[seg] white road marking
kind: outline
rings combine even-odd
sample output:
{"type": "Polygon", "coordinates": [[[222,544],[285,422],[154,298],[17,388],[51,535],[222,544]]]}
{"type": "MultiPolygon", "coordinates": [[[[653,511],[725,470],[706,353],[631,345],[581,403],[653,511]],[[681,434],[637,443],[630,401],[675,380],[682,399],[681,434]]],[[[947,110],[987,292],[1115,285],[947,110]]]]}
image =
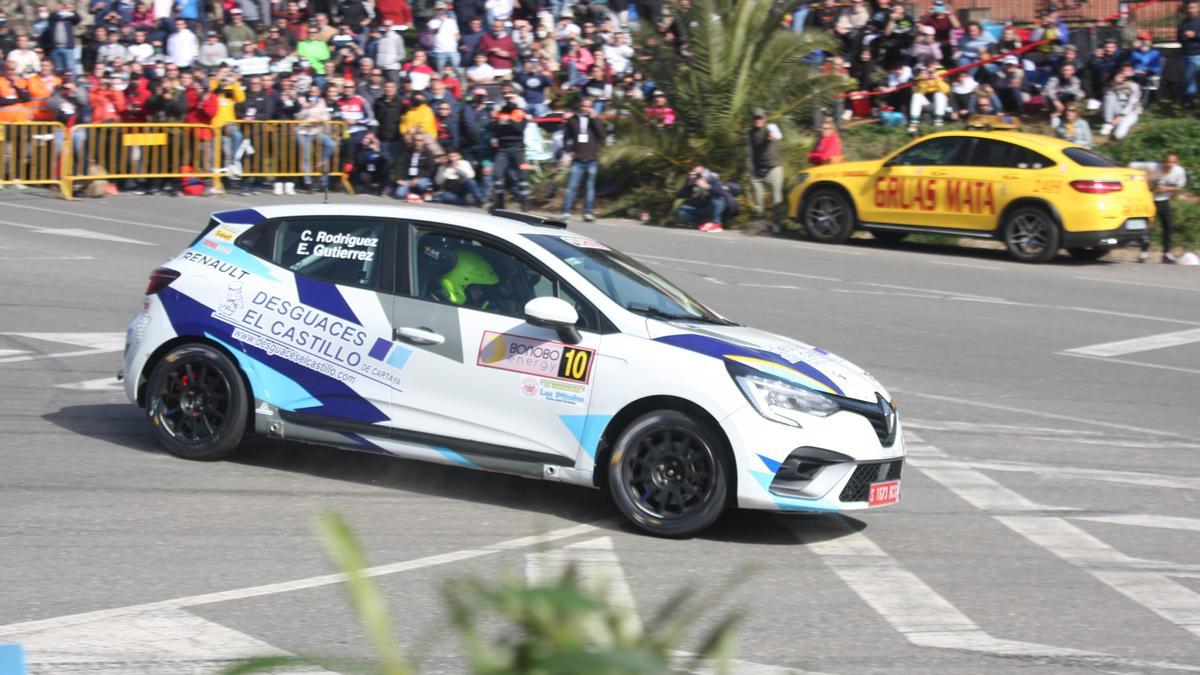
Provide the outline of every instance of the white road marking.
{"type": "Polygon", "coordinates": [[[1115,363],[1156,369],[1195,374],[1200,374],[1200,369],[1196,369],[1174,366],[1108,357],[1100,357],[1074,353],[1060,352],[1059,355],[1096,360],[1108,363],[1115,363]]]}
{"type": "Polygon", "coordinates": [[[76,228],[40,228],[32,231],[37,234],[42,234],[72,237],[129,244],[147,246],[156,246],[156,244],[114,235],[76,228]]]}
{"type": "MultiPolygon", "coordinates": [[[[628,611],[622,613],[623,629],[640,633],[642,627],[635,599],[611,537],[604,536],[575,543],[553,549],[526,554],[525,574],[528,584],[539,584],[551,582],[561,577],[568,566],[573,566],[583,588],[605,599],[609,604],[628,611]]],[[[740,675],[785,675],[810,672],[734,659],[729,664],[731,671],[740,675]]],[[[707,664],[693,672],[697,675],[708,675],[714,672],[713,666],[707,664]]],[[[681,659],[690,659],[694,654],[677,650],[674,654],[681,659]]]]}
{"type": "Polygon", "coordinates": [[[0,256],[0,260],[15,261],[37,261],[60,260],[74,261],[87,260],[91,260],[96,259],[92,256],[0,256]]]}
{"type": "Polygon", "coordinates": [[[23,354],[29,353],[25,350],[7,349],[0,349],[0,358],[23,354]]]}
{"type": "Polygon", "coordinates": [[[1059,480],[1072,478],[1159,488],[1176,489],[1196,491],[1200,489],[1200,478],[1180,477],[1149,473],[1126,471],[1118,471],[1065,466],[1014,462],[994,462],[939,460],[922,461],[921,466],[922,470],[955,471],[969,468],[986,471],[1031,473],[1048,480],[1059,480]]]}
{"type": "Polygon", "coordinates": [[[60,209],[54,209],[25,205],[6,203],[5,208],[19,208],[51,213],[61,217],[65,216],[88,219],[149,228],[193,234],[197,234],[199,230],[195,228],[185,228],[107,217],[84,213],[66,212],[60,209]]]}
{"type": "Polygon", "coordinates": [[[935,289],[869,282],[861,282],[860,280],[859,284],[867,286],[923,293],[928,293],[946,296],[950,299],[960,298],[974,300],[994,302],[1007,302],[1002,299],[988,296],[984,296],[954,291],[946,291],[935,289]]]}
{"type": "Polygon", "coordinates": [[[1200,342],[1200,328],[1182,331],[1165,333],[1068,349],[1064,353],[1104,357],[1122,356],[1135,353],[1200,342]]]}
{"type": "Polygon", "coordinates": [[[845,536],[806,543],[806,548],[821,557],[824,563],[865,602],[911,643],[920,647],[966,651],[999,656],[1018,657],[1086,665],[1091,667],[1152,668],[1200,672],[1200,667],[1117,657],[1101,653],[994,637],[984,630],[934,589],[904,567],[861,532],[854,532],[847,526],[845,536]]]}
{"type": "Polygon", "coordinates": [[[633,257],[673,262],[693,264],[708,267],[714,267],[732,269],[742,271],[748,271],[792,277],[837,282],[841,280],[833,277],[759,268],[749,267],[743,265],[723,264],[697,260],[676,258],[643,253],[630,253],[633,257]]]}
{"type": "Polygon", "coordinates": [[[1190,531],[1200,532],[1200,519],[1170,516],[1133,514],[1118,514],[1120,515],[1097,516],[1077,516],[1072,519],[1112,524],[1190,531]]]}
{"type": "Polygon", "coordinates": [[[64,358],[93,355],[124,351],[124,333],[27,333],[5,332],[1,336],[14,336],[86,347],[88,349],[44,354],[30,354],[4,357],[0,357],[0,363],[24,362],[54,358],[64,358]]]}
{"type": "Polygon", "coordinates": [[[962,397],[931,394],[894,388],[889,391],[894,394],[898,393],[910,396],[959,404],[967,406],[1004,411],[1023,415],[1074,422],[1083,425],[1096,426],[1161,437],[1182,438],[1181,434],[1111,422],[1090,419],[998,404],[968,399],[962,397]]]}
{"type": "MultiPolygon", "coordinates": [[[[92,675],[113,675],[173,673],[218,674],[244,658],[285,655],[289,653],[251,636],[177,609],[161,609],[111,620],[98,620],[65,627],[52,627],[13,636],[16,641],[24,644],[30,675],[66,675],[76,673],[92,675]]],[[[328,671],[307,669],[284,671],[290,673],[324,673],[328,671]]]]}
{"type": "MultiPolygon", "coordinates": [[[[281,582],[182,597],[166,600],[17,623],[0,626],[0,637],[94,622],[112,621],[149,612],[190,607],[271,595],[338,584],[345,580],[344,574],[334,573],[281,582]]],[[[370,578],[433,567],[483,557],[503,552],[542,545],[549,542],[593,532],[597,529],[595,525],[581,524],[553,530],[541,534],[502,541],[486,546],[466,549],[367,568],[364,572],[370,578]]]]}
{"type": "Polygon", "coordinates": [[[106,377],[96,379],[70,383],[58,384],[54,387],[59,388],[82,391],[119,392],[124,390],[123,384],[114,377],[106,377]]]}
{"type": "Polygon", "coordinates": [[[1191,292],[1200,292],[1200,288],[1196,287],[1185,287],[1161,284],[1128,281],[1085,276],[1075,276],[1076,279],[1109,283],[1165,289],[1186,291],[1191,292]]]}
{"type": "Polygon", "coordinates": [[[544,584],[560,578],[567,567],[573,565],[583,588],[607,600],[609,604],[627,611],[622,613],[626,628],[634,632],[641,632],[642,628],[634,597],[625,575],[611,538],[606,536],[588,540],[546,551],[526,554],[525,572],[527,581],[532,584],[544,584]]]}
{"type": "Polygon", "coordinates": [[[981,509],[992,511],[1071,511],[1079,509],[1051,506],[1035,503],[978,471],[975,463],[951,462],[942,451],[910,433],[906,436],[907,462],[943,485],[954,485],[956,494],[981,509]]]}
{"type": "Polygon", "coordinates": [[[1200,594],[1158,572],[1141,569],[1120,569],[1137,566],[1140,560],[1121,553],[1067,521],[1059,518],[1008,516],[997,516],[997,520],[1064,560],[1084,569],[1110,587],[1195,636],[1200,638],[1200,594]]]}
{"type": "MultiPolygon", "coordinates": [[[[961,476],[926,466],[937,466],[938,462],[918,458],[916,465],[918,469],[943,486],[977,508],[993,513],[995,519],[1027,539],[1049,551],[1061,559],[1085,570],[1100,581],[1175,625],[1200,637],[1200,595],[1167,577],[1166,573],[1177,570],[1184,576],[1191,576],[1200,570],[1200,566],[1136,558],[1125,555],[1061,517],[1025,515],[1002,515],[995,512],[1010,512],[1014,510],[1010,505],[980,498],[971,485],[962,486],[961,476]]],[[[922,455],[946,457],[945,453],[931,446],[926,446],[922,455]]],[[[1040,467],[1040,471],[1057,471],[1055,467],[1040,467]]],[[[940,464],[965,464],[957,462],[945,461],[940,464]]],[[[980,463],[972,463],[968,466],[979,467],[980,463]]]]}

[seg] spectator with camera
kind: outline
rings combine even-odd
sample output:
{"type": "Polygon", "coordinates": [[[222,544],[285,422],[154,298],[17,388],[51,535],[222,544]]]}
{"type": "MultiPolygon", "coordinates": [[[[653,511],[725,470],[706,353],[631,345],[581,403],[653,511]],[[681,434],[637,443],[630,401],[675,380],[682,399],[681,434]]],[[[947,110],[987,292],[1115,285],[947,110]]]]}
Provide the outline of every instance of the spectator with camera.
{"type": "Polygon", "coordinates": [[[684,184],[676,194],[677,199],[683,200],[675,212],[676,218],[684,225],[697,228],[701,231],[715,233],[723,231],[723,217],[726,210],[726,204],[720,179],[717,174],[701,165],[696,165],[689,171],[684,184]]]}

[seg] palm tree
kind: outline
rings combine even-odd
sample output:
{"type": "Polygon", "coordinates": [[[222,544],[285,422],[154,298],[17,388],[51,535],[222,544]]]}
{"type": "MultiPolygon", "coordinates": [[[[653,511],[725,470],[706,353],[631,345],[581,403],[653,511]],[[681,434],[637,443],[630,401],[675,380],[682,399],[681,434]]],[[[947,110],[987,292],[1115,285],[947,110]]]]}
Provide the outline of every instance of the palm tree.
{"type": "Polygon", "coordinates": [[[799,130],[798,124],[810,120],[814,109],[845,88],[845,78],[827,76],[809,62],[813,51],[829,46],[824,39],[798,35],[782,26],[782,18],[789,15],[797,0],[678,0],[673,6],[674,22],[666,36],[650,30],[642,38],[648,52],[642,67],[658,89],[666,93],[678,120],[672,129],[650,128],[639,107],[633,107],[618,125],[617,142],[604,153],[601,164],[606,182],[625,196],[614,203],[614,211],[633,205],[660,214],[668,211],[674,191],[690,167],[702,163],[728,180],[743,180],[748,171],[745,137],[752,108],[765,108],[769,119],[783,129],[785,165],[796,166],[809,148],[812,136],[799,130]]]}

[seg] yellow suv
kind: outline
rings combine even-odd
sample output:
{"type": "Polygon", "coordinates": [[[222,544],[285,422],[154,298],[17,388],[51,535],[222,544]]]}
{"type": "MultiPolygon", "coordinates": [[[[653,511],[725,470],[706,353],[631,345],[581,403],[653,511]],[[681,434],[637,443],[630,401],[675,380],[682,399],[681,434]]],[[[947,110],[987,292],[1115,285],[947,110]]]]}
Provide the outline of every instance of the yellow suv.
{"type": "Polygon", "coordinates": [[[924,136],[881,160],[825,165],[808,169],[797,177],[798,183],[789,194],[789,211],[815,241],[843,243],[856,228],[866,229],[883,242],[896,242],[913,232],[1000,239],[1017,260],[1040,263],[1051,260],[1062,247],[1076,258],[1093,260],[1103,257],[1112,247],[1139,241],[1148,236],[1155,211],[1147,179],[1143,171],[1126,168],[1092,150],[1052,137],[1009,131],[958,131],[924,136]]]}

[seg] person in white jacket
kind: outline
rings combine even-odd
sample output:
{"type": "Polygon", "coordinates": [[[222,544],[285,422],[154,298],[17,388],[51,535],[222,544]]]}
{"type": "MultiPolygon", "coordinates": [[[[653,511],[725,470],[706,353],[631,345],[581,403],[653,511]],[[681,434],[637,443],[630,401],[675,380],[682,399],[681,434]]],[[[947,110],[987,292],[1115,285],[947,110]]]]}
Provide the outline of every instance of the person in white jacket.
{"type": "Polygon", "coordinates": [[[437,156],[439,166],[435,178],[438,193],[435,199],[440,203],[458,205],[467,205],[473,202],[477,205],[482,205],[483,201],[482,193],[475,179],[476,173],[470,162],[466,161],[457,149],[450,149],[446,154],[437,156]]]}
{"type": "Polygon", "coordinates": [[[166,45],[166,53],[170,61],[182,69],[191,67],[198,57],[199,51],[199,41],[195,33],[189,29],[186,21],[182,19],[175,19],[175,31],[168,37],[166,45]]]}
{"type": "Polygon", "coordinates": [[[1121,65],[1104,95],[1103,112],[1105,122],[1100,131],[1101,136],[1111,134],[1117,140],[1123,139],[1138,120],[1142,111],[1141,100],[1141,87],[1133,78],[1133,67],[1129,62],[1121,65]]]}
{"type": "Polygon", "coordinates": [[[393,82],[397,81],[402,63],[406,57],[405,46],[400,34],[390,20],[384,20],[382,34],[377,44],[376,65],[382,69],[386,79],[393,82]]]}

